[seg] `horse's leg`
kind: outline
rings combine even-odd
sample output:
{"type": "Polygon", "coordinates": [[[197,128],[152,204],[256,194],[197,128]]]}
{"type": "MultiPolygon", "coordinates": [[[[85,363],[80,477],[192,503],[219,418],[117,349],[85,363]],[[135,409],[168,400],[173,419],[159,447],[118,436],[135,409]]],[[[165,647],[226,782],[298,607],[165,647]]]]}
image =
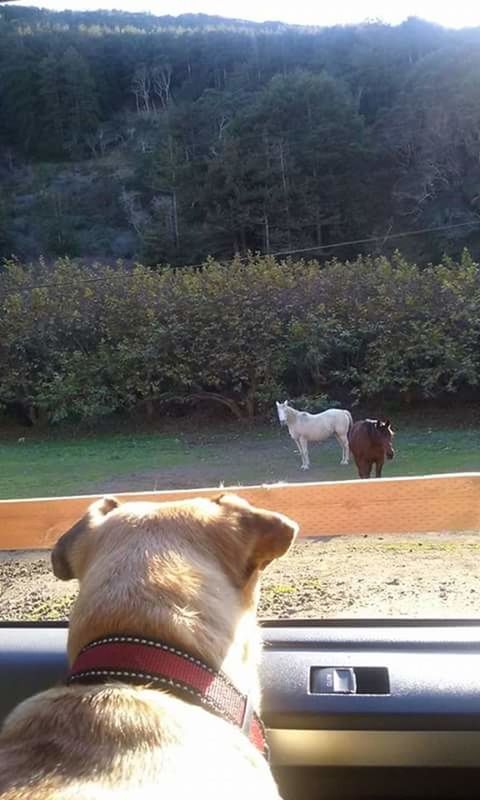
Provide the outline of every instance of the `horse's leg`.
{"type": "Polygon", "coordinates": [[[383,465],[383,461],[378,461],[376,462],[375,463],[375,477],[377,478],[381,478],[383,465]]]}
{"type": "Polygon", "coordinates": [[[354,458],[357,469],[358,474],[360,478],[361,478],[365,477],[364,472],[366,467],[366,463],[363,459],[359,458],[355,455],[354,454],[354,458]]]}
{"type": "Polygon", "coordinates": [[[308,444],[306,439],[304,437],[300,437],[299,441],[302,449],[302,460],[303,458],[302,469],[307,471],[310,467],[308,448],[308,444]]]}
{"type": "Polygon", "coordinates": [[[349,449],[348,436],[340,434],[335,434],[336,438],[342,449],[342,454],[341,465],[348,465],[349,461],[349,449]]]}
{"type": "Polygon", "coordinates": [[[370,477],[372,466],[372,462],[370,462],[366,459],[359,459],[357,462],[357,466],[360,479],[369,479],[370,477]]]}
{"type": "Polygon", "coordinates": [[[296,444],[301,457],[301,469],[303,470],[307,469],[304,450],[302,443],[302,439],[301,437],[299,438],[294,440],[296,444]]]}
{"type": "Polygon", "coordinates": [[[301,468],[303,468],[303,464],[304,460],[302,446],[301,448],[300,440],[295,438],[294,441],[298,449],[298,451],[301,457],[302,463],[301,468]]]}

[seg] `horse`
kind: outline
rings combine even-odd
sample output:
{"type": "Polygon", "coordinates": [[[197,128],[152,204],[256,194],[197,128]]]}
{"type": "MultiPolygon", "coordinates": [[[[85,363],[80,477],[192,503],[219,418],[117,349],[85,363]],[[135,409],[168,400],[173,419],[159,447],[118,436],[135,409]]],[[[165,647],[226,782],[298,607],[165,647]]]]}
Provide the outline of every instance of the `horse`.
{"type": "Polygon", "coordinates": [[[354,423],[349,433],[349,445],[357,467],[359,478],[370,478],[372,467],[375,463],[375,477],[380,479],[385,458],[389,460],[394,458],[395,452],[392,445],[394,434],[389,420],[365,419],[354,423]]]}
{"type": "Polygon", "coordinates": [[[349,411],[341,409],[329,409],[316,415],[294,409],[286,400],[282,403],[276,401],[277,413],[281,426],[287,425],[290,435],[297,445],[302,459],[301,470],[307,470],[310,466],[308,447],[308,442],[322,442],[335,435],[342,449],[341,465],[349,464],[349,450],[348,433],[353,424],[353,420],[349,411]]]}

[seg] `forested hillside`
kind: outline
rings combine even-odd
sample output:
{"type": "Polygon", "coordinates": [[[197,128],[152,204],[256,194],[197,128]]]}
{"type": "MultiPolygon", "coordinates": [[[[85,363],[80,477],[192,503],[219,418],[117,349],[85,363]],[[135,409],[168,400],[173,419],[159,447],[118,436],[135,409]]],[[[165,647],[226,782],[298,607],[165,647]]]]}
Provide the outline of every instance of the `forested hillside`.
{"type": "Polygon", "coordinates": [[[312,248],[311,255],[347,258],[362,252],[387,255],[397,246],[419,263],[439,259],[444,252],[456,257],[466,245],[474,257],[480,257],[480,30],[453,32],[413,19],[396,28],[379,24],[325,29],[296,28],[275,23],[260,25],[199,16],[165,17],[112,12],[60,13],[18,8],[0,5],[0,255],[25,259],[68,255],[90,259],[138,259],[145,263],[193,264],[210,255],[223,259],[249,250],[274,253],[312,248]],[[372,237],[376,240],[331,250],[329,244],[372,237]],[[454,226],[398,239],[396,233],[454,226]]]}

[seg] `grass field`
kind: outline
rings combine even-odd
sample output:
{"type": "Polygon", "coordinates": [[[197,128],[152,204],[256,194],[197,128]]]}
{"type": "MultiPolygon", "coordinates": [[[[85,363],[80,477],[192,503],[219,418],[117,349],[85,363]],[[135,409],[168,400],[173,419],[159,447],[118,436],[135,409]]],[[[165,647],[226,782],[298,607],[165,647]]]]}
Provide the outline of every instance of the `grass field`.
{"type": "Polygon", "coordinates": [[[106,435],[59,439],[28,439],[23,444],[15,440],[0,445],[0,498],[46,496],[82,493],[89,490],[107,478],[116,477],[121,478],[150,470],[167,470],[182,464],[195,463],[196,456],[181,439],[166,435],[146,435],[113,434],[106,435]]]}
{"type": "MultiPolygon", "coordinates": [[[[0,445],[0,499],[92,493],[99,491],[145,491],[155,489],[180,488],[280,481],[311,481],[351,479],[357,477],[354,465],[340,466],[340,450],[335,441],[311,446],[311,471],[304,473],[299,469],[300,459],[286,430],[274,425],[247,429],[231,424],[216,430],[208,427],[201,431],[170,433],[105,433],[94,435],[51,434],[43,437],[35,432],[25,434],[25,441],[20,441],[10,433],[0,445]]],[[[384,477],[480,470],[480,425],[463,426],[456,420],[444,417],[429,427],[418,423],[409,424],[407,419],[396,420],[396,459],[385,466],[384,477]]]]}
{"type": "MultiPolygon", "coordinates": [[[[355,466],[340,467],[340,449],[335,441],[311,447],[311,471],[301,472],[300,459],[287,432],[276,424],[247,428],[232,423],[214,428],[204,426],[201,430],[185,426],[182,431],[105,432],[87,435],[51,429],[48,436],[32,431],[21,442],[11,429],[0,438],[0,498],[9,498],[194,487],[245,484],[281,481],[318,481],[356,478],[355,466]]],[[[479,532],[452,535],[354,536],[302,540],[295,544],[288,556],[271,566],[264,577],[260,613],[264,618],[305,617],[470,617],[480,617],[480,576],[478,572],[479,532]]],[[[385,466],[385,477],[465,471],[480,471],[480,423],[474,419],[445,417],[427,422],[398,417],[395,421],[397,457],[385,466]]],[[[48,553],[12,553],[0,553],[0,620],[45,620],[66,618],[77,591],[76,582],[64,583],[53,578],[48,553]]]]}

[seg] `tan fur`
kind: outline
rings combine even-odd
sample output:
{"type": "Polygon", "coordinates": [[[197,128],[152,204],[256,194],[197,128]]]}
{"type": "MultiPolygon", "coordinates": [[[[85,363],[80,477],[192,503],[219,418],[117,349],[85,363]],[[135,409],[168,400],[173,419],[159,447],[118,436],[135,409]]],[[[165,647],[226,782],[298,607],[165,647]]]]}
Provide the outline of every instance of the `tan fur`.
{"type": "MultiPolygon", "coordinates": [[[[214,501],[199,499],[173,503],[120,503],[114,498],[105,498],[92,505],[86,515],[58,541],[51,556],[54,573],[63,580],[77,578],[80,582],[79,596],[71,614],[67,653],[72,664],[83,645],[104,634],[129,633],[163,639],[224,671],[242,692],[251,692],[257,711],[260,697],[257,673],[259,639],[256,624],[256,608],[260,572],[269,562],[287,552],[298,526],[282,515],[258,509],[233,495],[222,495],[214,501]]],[[[211,713],[160,690],[115,684],[53,688],[20,704],[7,718],[0,736],[0,799],[7,800],[140,800],[168,797],[246,800],[275,798],[279,795],[265,760],[240,730],[211,713]]]]}

